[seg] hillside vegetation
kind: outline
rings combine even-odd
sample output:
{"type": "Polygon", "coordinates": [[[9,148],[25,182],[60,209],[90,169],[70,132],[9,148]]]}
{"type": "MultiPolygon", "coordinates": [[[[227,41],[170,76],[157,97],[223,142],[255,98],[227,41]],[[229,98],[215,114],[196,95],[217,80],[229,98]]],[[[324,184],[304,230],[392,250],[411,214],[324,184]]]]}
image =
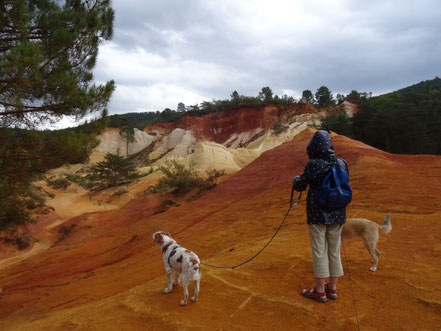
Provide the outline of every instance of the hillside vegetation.
{"type": "Polygon", "coordinates": [[[330,116],[324,121],[328,123],[330,129],[391,153],[404,154],[432,154],[441,155],[441,79],[437,78],[427,81],[387,94],[362,100],[360,104],[360,111],[351,119],[343,114],[330,116]]]}
{"type": "Polygon", "coordinates": [[[109,127],[114,128],[120,128],[127,125],[143,130],[146,126],[157,123],[164,123],[177,121],[188,115],[197,116],[201,116],[215,112],[224,110],[237,109],[247,107],[259,108],[268,105],[284,106],[296,103],[295,99],[286,95],[281,96],[275,95],[269,87],[263,87],[257,96],[247,96],[241,95],[236,91],[232,92],[229,99],[223,99],[208,101],[203,101],[202,103],[188,106],[181,102],[177,106],[176,110],[167,108],[162,111],[134,113],[121,114],[109,116],[109,127]]]}
{"type": "Polygon", "coordinates": [[[30,220],[30,211],[36,208],[33,206],[44,204],[44,194],[40,194],[32,182],[40,178],[47,170],[67,164],[76,164],[86,162],[93,149],[99,145],[99,140],[97,136],[105,127],[105,121],[99,120],[80,127],[55,131],[44,131],[0,128],[0,230],[15,224],[20,224],[30,220]]]}
{"type": "Polygon", "coordinates": [[[99,45],[112,38],[114,13],[108,0],[70,1],[43,0],[39,1],[2,1],[0,5],[0,174],[0,229],[29,219],[29,206],[34,206],[35,195],[32,182],[42,175],[49,168],[72,162],[83,162],[98,142],[94,135],[80,130],[69,130],[58,132],[40,132],[36,130],[56,122],[64,116],[69,116],[79,120],[88,114],[106,113],[107,104],[115,87],[114,81],[111,80],[103,84],[96,84],[93,79],[93,69],[96,63],[99,45]]]}

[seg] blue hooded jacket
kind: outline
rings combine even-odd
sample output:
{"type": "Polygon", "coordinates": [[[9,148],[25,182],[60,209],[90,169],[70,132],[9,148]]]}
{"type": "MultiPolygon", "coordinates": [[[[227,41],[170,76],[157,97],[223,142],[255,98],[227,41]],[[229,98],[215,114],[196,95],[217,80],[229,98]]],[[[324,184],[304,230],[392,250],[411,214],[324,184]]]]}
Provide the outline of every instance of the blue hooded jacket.
{"type": "Polygon", "coordinates": [[[307,152],[309,159],[302,174],[294,178],[293,186],[296,191],[304,191],[309,186],[307,198],[307,220],[308,224],[344,224],[346,220],[346,209],[333,210],[329,210],[321,206],[318,201],[318,197],[323,179],[330,169],[330,164],[335,163],[347,171],[349,170],[346,163],[342,158],[336,158],[330,135],[326,130],[318,130],[311,138],[307,146],[307,152]]]}

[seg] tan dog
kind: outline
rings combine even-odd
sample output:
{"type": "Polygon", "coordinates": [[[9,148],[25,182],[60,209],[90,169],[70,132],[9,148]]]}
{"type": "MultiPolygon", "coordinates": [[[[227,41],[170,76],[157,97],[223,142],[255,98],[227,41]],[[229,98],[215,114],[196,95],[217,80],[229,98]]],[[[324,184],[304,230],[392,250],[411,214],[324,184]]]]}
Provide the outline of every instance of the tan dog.
{"type": "Polygon", "coordinates": [[[196,254],[178,245],[174,239],[172,239],[170,233],[159,231],[153,234],[153,240],[162,248],[163,261],[167,276],[168,284],[166,289],[162,292],[166,294],[171,292],[173,288],[173,285],[178,285],[180,279],[181,279],[184,292],[184,299],[180,301],[180,305],[186,305],[189,293],[188,292],[188,286],[191,280],[195,280],[195,293],[191,300],[195,302],[198,298],[201,274],[200,271],[200,260],[196,254]],[[172,273],[176,274],[173,281],[172,273]]]}
{"type": "Polygon", "coordinates": [[[391,221],[391,214],[387,213],[385,217],[384,216],[383,226],[381,226],[376,223],[366,219],[358,218],[347,219],[347,220],[343,227],[341,236],[342,240],[350,240],[358,236],[361,236],[367,249],[372,256],[374,265],[369,269],[372,271],[376,271],[378,262],[379,261],[380,253],[377,249],[376,246],[379,239],[379,230],[382,230],[386,235],[392,230],[391,221]]]}

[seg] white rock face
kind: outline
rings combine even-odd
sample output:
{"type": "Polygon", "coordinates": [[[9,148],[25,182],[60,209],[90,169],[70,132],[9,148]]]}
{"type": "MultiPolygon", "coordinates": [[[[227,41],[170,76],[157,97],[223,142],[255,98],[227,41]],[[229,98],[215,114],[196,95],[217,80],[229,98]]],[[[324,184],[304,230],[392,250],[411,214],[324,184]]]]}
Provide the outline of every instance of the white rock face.
{"type": "Polygon", "coordinates": [[[295,122],[289,126],[285,132],[277,136],[270,130],[260,137],[254,140],[243,148],[232,147],[237,145],[230,142],[241,141],[244,145],[249,141],[244,138],[254,137],[256,131],[232,136],[232,138],[222,144],[202,140],[196,141],[190,131],[182,132],[185,130],[177,131],[173,131],[169,136],[165,136],[158,149],[150,154],[150,159],[153,155],[157,158],[161,155],[165,156],[155,162],[155,165],[159,165],[171,159],[174,159],[187,165],[193,165],[198,171],[203,172],[210,170],[222,170],[230,174],[239,171],[257,158],[264,152],[280,145],[283,143],[292,139],[300,132],[307,128],[309,124],[295,122]],[[174,146],[174,150],[165,155],[163,155],[174,146]],[[229,147],[225,146],[226,142],[231,145],[229,147]]]}
{"type": "Polygon", "coordinates": [[[347,100],[344,100],[340,106],[341,106],[348,116],[348,117],[352,118],[353,117],[355,112],[358,108],[359,107],[355,104],[347,100]]]}
{"type": "Polygon", "coordinates": [[[239,148],[251,141],[251,140],[263,130],[262,128],[257,128],[253,130],[252,131],[244,132],[240,134],[235,134],[231,135],[229,139],[228,139],[222,144],[230,148],[239,148]]]}
{"type": "Polygon", "coordinates": [[[289,125],[286,131],[278,135],[276,135],[271,131],[266,132],[264,135],[253,141],[247,146],[247,149],[252,149],[260,153],[259,155],[282,144],[283,143],[291,140],[300,132],[307,128],[309,126],[305,123],[296,122],[290,125],[289,125]]]}
{"type": "Polygon", "coordinates": [[[198,171],[203,172],[216,169],[226,171],[226,173],[233,173],[238,171],[251,162],[261,154],[253,150],[249,150],[244,148],[234,149],[228,148],[218,143],[206,141],[200,141],[195,145],[194,152],[182,161],[187,165],[193,164],[198,171]]]}
{"type": "Polygon", "coordinates": [[[186,157],[188,155],[193,152],[194,146],[196,144],[196,140],[191,131],[188,131],[183,129],[177,128],[168,135],[163,137],[162,139],[155,148],[155,150],[150,153],[149,158],[152,160],[157,159],[163,155],[166,160],[186,157]]]}
{"type": "MultiPolygon", "coordinates": [[[[125,140],[121,137],[119,133],[119,129],[107,129],[99,136],[100,142],[99,146],[95,149],[91,157],[92,160],[95,161],[101,158],[104,154],[110,153],[123,155],[127,155],[127,144],[125,140]]],[[[128,148],[129,156],[142,150],[148,146],[153,142],[153,137],[144,132],[134,128],[135,142],[129,144],[128,148]]]]}
{"type": "MultiPolygon", "coordinates": [[[[150,135],[142,131],[135,129],[135,142],[129,144],[129,155],[139,152],[155,142],[154,150],[149,155],[149,159],[155,161],[153,166],[159,166],[170,160],[177,160],[187,165],[193,164],[199,172],[203,172],[214,169],[223,170],[229,173],[237,172],[259,157],[262,153],[293,139],[297,134],[309,126],[319,124],[324,114],[319,113],[315,114],[300,114],[284,120],[287,129],[277,136],[271,128],[264,133],[262,127],[238,134],[234,134],[221,144],[195,137],[192,131],[179,128],[174,129],[171,133],[167,134],[158,131],[155,135],[150,135]]],[[[101,160],[106,153],[118,153],[126,156],[126,142],[119,134],[119,129],[108,129],[100,136],[101,142],[92,154],[91,161],[96,162],[101,160]]]]}

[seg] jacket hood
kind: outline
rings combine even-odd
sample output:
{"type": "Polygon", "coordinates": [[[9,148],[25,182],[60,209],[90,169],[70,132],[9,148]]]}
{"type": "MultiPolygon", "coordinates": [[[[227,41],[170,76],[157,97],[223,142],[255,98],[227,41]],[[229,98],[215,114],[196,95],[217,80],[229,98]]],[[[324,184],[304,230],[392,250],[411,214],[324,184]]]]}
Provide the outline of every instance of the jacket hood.
{"type": "Polygon", "coordinates": [[[324,130],[320,130],[315,132],[308,143],[306,148],[309,158],[312,159],[318,158],[323,159],[332,159],[335,155],[334,149],[332,143],[331,138],[328,132],[324,130]]]}

